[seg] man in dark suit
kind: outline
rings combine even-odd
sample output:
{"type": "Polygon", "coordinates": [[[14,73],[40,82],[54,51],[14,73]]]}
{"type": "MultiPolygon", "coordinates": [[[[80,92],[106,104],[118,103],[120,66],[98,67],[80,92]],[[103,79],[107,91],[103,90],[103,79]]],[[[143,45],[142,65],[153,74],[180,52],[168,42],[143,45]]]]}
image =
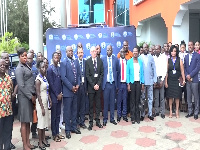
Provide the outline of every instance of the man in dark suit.
{"type": "Polygon", "coordinates": [[[80,86],[78,92],[77,109],[77,124],[80,125],[81,128],[85,129],[88,127],[85,124],[85,116],[86,100],[87,87],[85,72],[85,60],[83,58],[84,53],[83,52],[83,48],[81,47],[79,47],[77,51],[78,59],[76,60],[79,65],[80,69],[80,86]]]}
{"type": "Polygon", "coordinates": [[[63,136],[59,135],[59,126],[61,110],[62,94],[62,86],[60,73],[60,69],[58,65],[59,60],[59,56],[57,52],[54,52],[52,55],[52,63],[49,67],[47,71],[47,79],[49,83],[49,93],[52,101],[51,114],[51,126],[52,134],[54,141],[60,141],[59,137],[60,138],[64,138],[63,136]]]}
{"type": "Polygon", "coordinates": [[[80,83],[80,72],[79,65],[73,59],[73,50],[71,46],[67,46],[66,49],[66,53],[67,57],[66,58],[60,65],[61,75],[61,79],[63,84],[62,89],[63,87],[63,98],[64,110],[64,114],[65,128],[66,136],[68,139],[71,138],[70,130],[72,133],[81,134],[81,133],[77,128],[77,123],[76,119],[77,115],[77,93],[80,83]]]}
{"type": "Polygon", "coordinates": [[[127,93],[128,95],[126,80],[126,68],[127,60],[125,58],[125,53],[123,49],[120,50],[120,55],[118,67],[118,80],[117,78],[118,85],[117,83],[118,89],[117,106],[117,122],[120,122],[122,116],[124,121],[128,122],[127,115],[127,93]]]}
{"type": "Polygon", "coordinates": [[[96,126],[97,126],[100,128],[104,127],[100,124],[100,118],[99,120],[101,105],[100,97],[101,93],[101,85],[103,77],[103,64],[101,59],[97,57],[97,53],[95,48],[93,45],[90,50],[91,57],[87,60],[86,61],[86,76],[88,84],[88,88],[89,104],[89,125],[88,130],[92,130],[93,124],[93,117],[94,113],[93,106],[95,101],[96,103],[95,102],[96,109],[95,107],[96,113],[95,118],[96,122],[96,126]]]}
{"type": "Polygon", "coordinates": [[[198,119],[199,105],[199,101],[198,84],[199,80],[198,79],[198,73],[200,69],[200,55],[194,51],[194,44],[191,40],[188,44],[189,54],[185,56],[184,61],[184,68],[185,74],[187,81],[186,87],[187,91],[187,95],[188,111],[188,115],[184,116],[187,117],[185,118],[192,117],[193,115],[194,112],[194,117],[195,120],[198,119]],[[192,102],[192,93],[194,96],[195,107],[194,111],[193,111],[192,102]]]}
{"type": "Polygon", "coordinates": [[[117,125],[117,124],[114,119],[114,113],[115,97],[117,86],[117,81],[118,63],[118,59],[113,55],[112,54],[113,50],[111,45],[108,45],[107,48],[107,56],[103,57],[102,60],[104,67],[104,74],[102,88],[104,92],[104,111],[103,126],[106,126],[108,118],[108,109],[110,103],[110,122],[115,125],[117,125]]]}

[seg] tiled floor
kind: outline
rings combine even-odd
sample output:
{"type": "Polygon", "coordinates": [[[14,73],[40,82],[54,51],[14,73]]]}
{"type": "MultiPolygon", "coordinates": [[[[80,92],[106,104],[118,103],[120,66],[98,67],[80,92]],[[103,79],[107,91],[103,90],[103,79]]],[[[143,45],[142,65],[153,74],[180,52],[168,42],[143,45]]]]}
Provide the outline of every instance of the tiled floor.
{"type": "MultiPolygon", "coordinates": [[[[46,149],[55,150],[110,150],[165,150],[200,150],[200,119],[194,121],[193,117],[188,119],[184,117],[187,113],[180,113],[180,118],[168,118],[168,114],[164,120],[160,116],[156,117],[154,121],[150,121],[149,119],[145,118],[145,120],[139,124],[132,125],[129,117],[129,122],[121,121],[118,125],[114,125],[110,123],[107,123],[107,126],[101,129],[95,126],[94,126],[92,131],[88,131],[87,129],[81,129],[82,134],[77,135],[75,134],[71,134],[71,139],[65,139],[61,142],[57,143],[52,140],[48,140],[52,147],[46,149]]],[[[22,150],[22,144],[20,130],[20,123],[15,119],[14,125],[13,138],[12,142],[17,148],[17,150],[22,150]]],[[[36,145],[39,140],[31,139],[31,143],[36,145]]],[[[45,134],[51,135],[51,131],[49,131],[45,134]]],[[[61,134],[65,135],[64,130],[61,134]]],[[[88,126],[88,121],[86,121],[86,125],[88,126]]]]}

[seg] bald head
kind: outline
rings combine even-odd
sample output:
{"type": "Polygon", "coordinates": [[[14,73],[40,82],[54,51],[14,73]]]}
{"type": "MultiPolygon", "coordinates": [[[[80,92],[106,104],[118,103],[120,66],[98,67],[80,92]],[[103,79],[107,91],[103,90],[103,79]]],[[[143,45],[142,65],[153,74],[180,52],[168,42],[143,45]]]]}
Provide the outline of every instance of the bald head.
{"type": "Polygon", "coordinates": [[[67,46],[66,49],[66,54],[68,58],[72,59],[73,55],[73,50],[71,46],[67,46]]]}
{"type": "Polygon", "coordinates": [[[113,46],[109,45],[107,47],[107,56],[110,57],[111,56],[113,51],[112,52],[112,47],[113,46]]]}
{"type": "Polygon", "coordinates": [[[7,52],[2,52],[1,55],[1,60],[2,58],[5,62],[5,66],[8,67],[9,67],[10,64],[9,55],[7,52]]]}
{"type": "Polygon", "coordinates": [[[92,57],[92,58],[96,58],[97,54],[97,52],[95,46],[92,46],[90,49],[90,53],[92,57]]]}
{"type": "Polygon", "coordinates": [[[34,55],[32,53],[28,53],[27,56],[27,64],[30,66],[28,67],[32,67],[33,59],[34,55]]]}

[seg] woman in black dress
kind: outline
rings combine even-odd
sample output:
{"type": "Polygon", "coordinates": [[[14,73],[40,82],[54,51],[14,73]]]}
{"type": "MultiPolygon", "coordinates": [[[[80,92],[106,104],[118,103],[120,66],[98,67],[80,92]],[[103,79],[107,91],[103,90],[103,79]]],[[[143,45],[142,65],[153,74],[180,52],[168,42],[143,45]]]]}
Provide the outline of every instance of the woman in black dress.
{"type": "Polygon", "coordinates": [[[175,99],[176,105],[176,118],[179,118],[179,100],[181,96],[181,86],[183,86],[185,85],[185,81],[184,68],[183,63],[179,56],[179,51],[177,47],[173,45],[172,45],[169,52],[170,56],[170,57],[168,60],[168,69],[166,78],[165,82],[165,86],[167,89],[166,97],[169,98],[169,103],[170,111],[169,118],[172,118],[172,105],[173,99],[175,99]],[[179,80],[181,76],[183,81],[181,84],[183,85],[180,85],[180,81],[179,80]]]}

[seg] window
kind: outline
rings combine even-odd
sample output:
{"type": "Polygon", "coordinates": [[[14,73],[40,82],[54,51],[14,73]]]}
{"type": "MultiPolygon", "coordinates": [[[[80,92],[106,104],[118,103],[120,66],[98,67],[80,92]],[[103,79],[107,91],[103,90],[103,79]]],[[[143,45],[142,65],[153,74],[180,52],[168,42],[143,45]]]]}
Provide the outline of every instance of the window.
{"type": "Polygon", "coordinates": [[[105,11],[104,4],[104,0],[79,0],[79,24],[83,24],[96,23],[104,23],[105,21],[105,17],[104,13],[105,11]]]}
{"type": "Polygon", "coordinates": [[[129,20],[129,0],[117,0],[116,2],[116,6],[117,12],[116,10],[116,15],[115,20],[116,18],[116,23],[119,27],[119,25],[123,25],[127,26],[125,25],[130,25],[129,20]]]}

